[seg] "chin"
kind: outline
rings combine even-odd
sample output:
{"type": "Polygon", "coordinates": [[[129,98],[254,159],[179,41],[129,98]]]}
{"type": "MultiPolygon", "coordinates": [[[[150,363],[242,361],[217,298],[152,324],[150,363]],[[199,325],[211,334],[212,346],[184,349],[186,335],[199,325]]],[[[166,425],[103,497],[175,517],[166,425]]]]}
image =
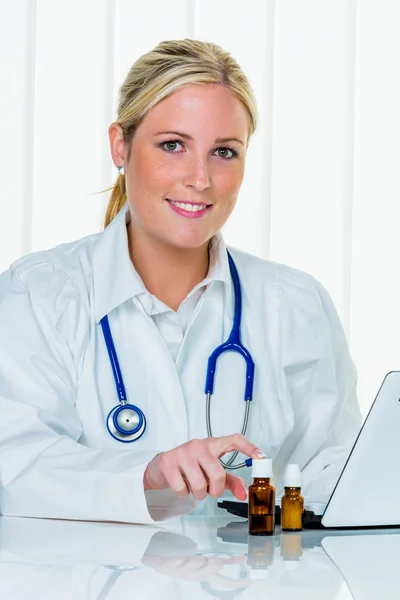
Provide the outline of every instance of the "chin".
{"type": "Polygon", "coordinates": [[[185,236],[172,236],[169,238],[164,239],[165,243],[175,248],[185,250],[197,249],[207,244],[212,236],[196,235],[187,235],[185,236]]]}

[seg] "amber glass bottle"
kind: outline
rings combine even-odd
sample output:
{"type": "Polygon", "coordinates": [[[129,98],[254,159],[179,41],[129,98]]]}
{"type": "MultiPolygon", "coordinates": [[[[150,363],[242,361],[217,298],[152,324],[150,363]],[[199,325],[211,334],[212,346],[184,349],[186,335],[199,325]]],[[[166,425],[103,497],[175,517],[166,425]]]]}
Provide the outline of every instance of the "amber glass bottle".
{"type": "Polygon", "coordinates": [[[304,507],[304,500],[301,494],[301,475],[300,470],[297,464],[289,464],[284,475],[284,483],[285,493],[282,498],[281,503],[281,527],[282,531],[302,531],[302,519],[304,507]]]}
{"type": "Polygon", "coordinates": [[[249,485],[248,499],[249,521],[249,535],[273,535],[275,527],[275,488],[271,485],[270,480],[272,476],[272,459],[252,459],[252,476],[254,479],[253,484],[249,485]]]}

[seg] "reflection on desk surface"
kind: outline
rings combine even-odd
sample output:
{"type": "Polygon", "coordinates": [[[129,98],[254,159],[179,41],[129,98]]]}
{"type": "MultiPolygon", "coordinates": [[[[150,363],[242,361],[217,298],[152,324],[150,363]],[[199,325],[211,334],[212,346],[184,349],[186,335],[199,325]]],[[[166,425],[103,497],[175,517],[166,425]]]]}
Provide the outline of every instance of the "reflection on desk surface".
{"type": "Polygon", "coordinates": [[[397,571],[400,551],[400,530],[336,531],[308,531],[282,534],[278,529],[272,537],[247,536],[247,521],[230,517],[207,517],[190,515],[163,523],[162,527],[109,523],[80,522],[2,517],[0,521],[0,597],[5,600],[87,599],[92,600],[139,599],[249,599],[261,594],[278,600],[293,599],[324,600],[337,599],[375,600],[379,592],[384,600],[399,599],[397,571]]]}

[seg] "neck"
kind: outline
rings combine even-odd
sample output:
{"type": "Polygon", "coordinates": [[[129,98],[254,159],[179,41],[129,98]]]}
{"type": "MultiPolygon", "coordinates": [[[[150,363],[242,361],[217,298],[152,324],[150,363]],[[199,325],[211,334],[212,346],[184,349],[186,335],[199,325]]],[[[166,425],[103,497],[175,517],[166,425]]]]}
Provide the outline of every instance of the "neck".
{"type": "Polygon", "coordinates": [[[128,226],[128,237],[130,257],[147,290],[171,308],[176,311],[191,290],[207,276],[209,264],[208,242],[198,248],[190,249],[175,248],[148,236],[142,231],[132,227],[132,220],[128,226]]]}

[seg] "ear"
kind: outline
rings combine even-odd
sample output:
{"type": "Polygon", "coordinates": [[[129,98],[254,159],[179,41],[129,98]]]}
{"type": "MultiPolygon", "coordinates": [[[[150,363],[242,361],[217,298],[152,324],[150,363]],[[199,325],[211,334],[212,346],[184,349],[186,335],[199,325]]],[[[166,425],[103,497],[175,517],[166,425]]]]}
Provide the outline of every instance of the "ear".
{"type": "Polygon", "coordinates": [[[125,156],[125,145],[121,126],[117,123],[112,123],[110,126],[108,131],[109,135],[110,147],[112,159],[116,167],[124,166],[125,156]]]}

